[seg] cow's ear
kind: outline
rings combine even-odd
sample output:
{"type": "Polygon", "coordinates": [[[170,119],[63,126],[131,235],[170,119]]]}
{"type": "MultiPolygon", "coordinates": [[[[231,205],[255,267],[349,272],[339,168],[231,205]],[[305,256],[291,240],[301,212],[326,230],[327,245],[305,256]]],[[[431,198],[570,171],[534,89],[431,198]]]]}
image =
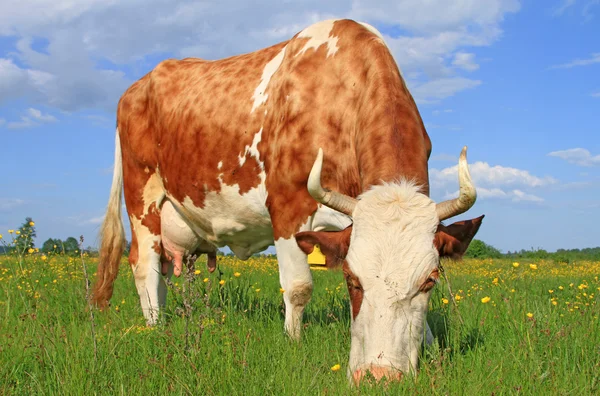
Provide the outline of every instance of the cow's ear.
{"type": "Polygon", "coordinates": [[[434,244],[438,251],[440,257],[449,257],[456,260],[461,259],[468,247],[471,241],[477,232],[481,225],[484,215],[470,220],[459,221],[447,226],[440,224],[434,238],[434,244]]]}
{"type": "Polygon", "coordinates": [[[304,253],[309,254],[314,250],[315,245],[319,245],[320,250],[326,258],[326,267],[331,268],[336,267],[342,264],[347,254],[352,230],[352,226],[350,226],[341,231],[313,231],[301,232],[295,235],[296,240],[299,247],[304,253]]]}

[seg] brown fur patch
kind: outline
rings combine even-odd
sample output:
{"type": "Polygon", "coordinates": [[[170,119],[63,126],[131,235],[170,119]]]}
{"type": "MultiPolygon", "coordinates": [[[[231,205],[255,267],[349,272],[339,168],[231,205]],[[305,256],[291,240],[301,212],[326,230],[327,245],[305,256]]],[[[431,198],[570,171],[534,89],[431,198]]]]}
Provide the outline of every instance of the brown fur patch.
{"type": "Polygon", "coordinates": [[[348,290],[351,303],[352,311],[352,316],[353,320],[355,320],[360,311],[362,304],[364,293],[362,286],[358,278],[350,269],[345,259],[343,265],[343,270],[348,290]]]}
{"type": "Polygon", "coordinates": [[[147,227],[151,234],[156,235],[161,235],[161,226],[160,213],[156,206],[154,201],[150,206],[148,212],[142,219],[141,224],[146,227],[147,227]]]}
{"type": "Polygon", "coordinates": [[[483,215],[474,219],[456,222],[448,226],[440,224],[434,238],[434,244],[438,250],[440,257],[449,257],[456,260],[460,260],[466,251],[471,241],[480,227],[485,216],[483,215]]]}

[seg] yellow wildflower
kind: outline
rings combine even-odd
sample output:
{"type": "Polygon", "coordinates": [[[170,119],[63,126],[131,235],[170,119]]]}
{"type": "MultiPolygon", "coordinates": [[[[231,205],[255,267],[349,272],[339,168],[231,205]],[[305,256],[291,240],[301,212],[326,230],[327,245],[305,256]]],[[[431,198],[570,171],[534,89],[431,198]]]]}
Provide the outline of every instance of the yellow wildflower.
{"type": "Polygon", "coordinates": [[[462,298],[462,296],[458,295],[456,295],[455,298],[456,301],[460,301],[462,298]]]}
{"type": "Polygon", "coordinates": [[[558,304],[557,301],[552,301],[552,304],[556,306],[558,304]]]}
{"type": "Polygon", "coordinates": [[[536,264],[531,264],[529,265],[530,269],[534,270],[538,270],[536,269],[538,268],[536,264]]]}
{"type": "Polygon", "coordinates": [[[281,288],[280,287],[280,292],[283,293],[285,292],[285,289],[281,288]]]}
{"type": "Polygon", "coordinates": [[[532,313],[528,313],[525,315],[529,318],[532,318],[533,316],[533,314],[532,313]]]}
{"type": "Polygon", "coordinates": [[[203,281],[205,283],[209,281],[209,279],[208,278],[204,278],[203,281]]]}
{"type": "Polygon", "coordinates": [[[18,230],[14,233],[16,233],[16,235],[20,235],[20,231],[18,230]]]}
{"type": "Polygon", "coordinates": [[[29,225],[32,227],[36,224],[32,221],[28,223],[30,224],[29,225]]]}
{"type": "Polygon", "coordinates": [[[442,298],[441,300],[443,304],[448,304],[449,302],[449,300],[445,298],[442,298]]]}
{"type": "Polygon", "coordinates": [[[554,293],[554,290],[551,289],[547,291],[551,294],[554,293]]]}
{"type": "Polygon", "coordinates": [[[257,293],[261,291],[261,290],[262,289],[258,288],[254,290],[257,292],[257,293]]]}
{"type": "Polygon", "coordinates": [[[44,262],[47,258],[47,256],[46,255],[42,255],[41,258],[44,262]]]}
{"type": "Polygon", "coordinates": [[[557,287],[560,289],[558,290],[562,290],[565,288],[562,286],[557,287]]]}
{"type": "Polygon", "coordinates": [[[234,275],[235,277],[239,277],[241,274],[239,272],[235,272],[234,275]]]}
{"type": "Polygon", "coordinates": [[[225,284],[225,280],[221,280],[219,283],[220,285],[224,285],[225,284]]]}
{"type": "Polygon", "coordinates": [[[515,291],[515,289],[511,289],[511,293],[514,293],[515,291]]]}
{"type": "Polygon", "coordinates": [[[513,262],[512,265],[514,268],[518,268],[520,264],[517,262],[513,262]]]}
{"type": "Polygon", "coordinates": [[[498,277],[494,278],[492,282],[494,285],[498,285],[498,278],[496,278],[498,277]]]}
{"type": "Polygon", "coordinates": [[[8,231],[9,235],[10,234],[14,233],[14,230],[10,229],[8,231]]]}
{"type": "Polygon", "coordinates": [[[485,304],[486,303],[487,303],[492,299],[488,296],[487,296],[483,298],[482,297],[481,302],[485,304]]]}
{"type": "Polygon", "coordinates": [[[196,275],[198,275],[202,272],[199,270],[195,270],[194,273],[196,275]]]}
{"type": "Polygon", "coordinates": [[[33,248],[29,248],[28,251],[29,255],[30,254],[34,253],[34,249],[33,248]]]}
{"type": "Polygon", "coordinates": [[[0,239],[4,238],[3,237],[1,233],[0,235],[0,239]]]}
{"type": "Polygon", "coordinates": [[[337,364],[331,367],[331,371],[335,371],[333,372],[340,370],[341,367],[340,364],[337,364]]]}
{"type": "Polygon", "coordinates": [[[121,301],[121,305],[124,305],[125,304],[125,300],[124,299],[121,301]]]}

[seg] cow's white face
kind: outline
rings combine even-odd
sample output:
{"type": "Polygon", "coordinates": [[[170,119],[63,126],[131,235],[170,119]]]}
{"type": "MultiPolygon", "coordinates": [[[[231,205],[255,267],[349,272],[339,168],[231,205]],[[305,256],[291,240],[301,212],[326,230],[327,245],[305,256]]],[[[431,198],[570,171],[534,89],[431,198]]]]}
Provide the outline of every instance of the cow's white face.
{"type": "Polygon", "coordinates": [[[349,373],[357,382],[369,371],[377,380],[384,376],[390,379],[399,379],[401,374],[416,370],[419,350],[422,342],[429,297],[437,279],[439,258],[437,250],[434,245],[434,237],[439,222],[436,212],[436,205],[431,199],[420,193],[414,185],[403,182],[399,184],[387,184],[373,188],[360,197],[352,215],[353,225],[344,270],[350,293],[352,308],[351,347],[349,373]]]}

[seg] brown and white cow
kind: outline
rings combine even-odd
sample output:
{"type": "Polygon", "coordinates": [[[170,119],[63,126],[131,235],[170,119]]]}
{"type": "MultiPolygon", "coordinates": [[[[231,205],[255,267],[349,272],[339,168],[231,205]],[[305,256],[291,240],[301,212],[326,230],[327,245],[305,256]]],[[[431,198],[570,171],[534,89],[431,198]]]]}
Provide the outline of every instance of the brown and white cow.
{"type": "Polygon", "coordinates": [[[428,166],[431,144],[416,105],[384,40],[372,26],[348,20],[327,20],[308,27],[289,40],[258,51],[215,61],[190,58],[164,61],[126,90],[118,105],[114,176],[106,218],[103,224],[98,277],[92,301],[104,308],[110,298],[124,244],[124,231],[120,213],[122,189],[131,223],[132,241],[129,259],[147,322],[154,323],[167,294],[161,274],[161,256],[165,248],[164,230],[188,250],[194,246],[194,236],[216,247],[227,246],[242,260],[275,244],[285,307],[285,329],[292,338],[299,338],[304,308],[311,298],[313,283],[306,257],[318,243],[330,266],[342,265],[352,305],[351,348],[348,375],[358,381],[368,370],[376,377],[397,377],[416,368],[430,293],[438,278],[439,257],[461,257],[480,226],[482,217],[445,226],[440,222],[468,210],[477,197],[468,172],[464,149],[459,162],[460,197],[437,205],[429,197],[428,166]],[[184,226],[181,236],[160,215],[169,206],[184,226]]]}

